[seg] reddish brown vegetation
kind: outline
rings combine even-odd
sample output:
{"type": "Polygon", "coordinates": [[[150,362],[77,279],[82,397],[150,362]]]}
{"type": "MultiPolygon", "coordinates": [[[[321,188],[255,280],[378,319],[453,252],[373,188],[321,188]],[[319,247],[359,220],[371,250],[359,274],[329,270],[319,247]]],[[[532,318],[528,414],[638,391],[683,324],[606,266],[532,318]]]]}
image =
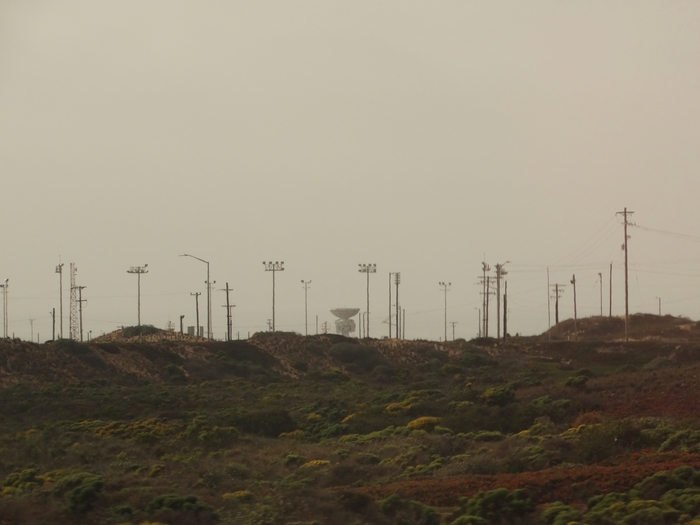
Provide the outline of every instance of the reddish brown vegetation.
{"type": "Polygon", "coordinates": [[[448,507],[457,505],[460,498],[473,496],[478,492],[491,490],[502,487],[512,490],[519,488],[525,488],[534,501],[562,501],[566,503],[585,503],[591,496],[612,492],[624,492],[645,478],[659,471],[666,470],[670,471],[682,465],[689,465],[700,469],[700,454],[657,454],[652,452],[648,454],[636,454],[622,458],[611,464],[549,469],[540,471],[514,474],[490,475],[455,476],[447,478],[426,478],[388,484],[380,487],[367,488],[367,492],[375,497],[380,498],[395,494],[433,506],[448,507]]]}

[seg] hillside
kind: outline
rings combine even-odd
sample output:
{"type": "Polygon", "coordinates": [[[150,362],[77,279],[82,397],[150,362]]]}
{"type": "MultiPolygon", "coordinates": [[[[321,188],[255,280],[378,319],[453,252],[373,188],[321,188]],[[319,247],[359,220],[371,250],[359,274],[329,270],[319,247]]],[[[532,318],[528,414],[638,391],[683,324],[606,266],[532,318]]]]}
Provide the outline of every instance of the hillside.
{"type": "Polygon", "coordinates": [[[257,524],[365,523],[414,525],[508,523],[691,523],[700,513],[694,499],[700,492],[700,344],[696,322],[667,316],[633,316],[630,328],[631,341],[626,344],[620,318],[591,318],[564,322],[541,336],[446,342],[349,339],[334,335],[302,336],[290,333],[258,333],[246,341],[212,342],[153,329],[150,333],[116,332],[87,343],[60,341],[40,345],[16,340],[0,340],[0,525],[26,523],[106,525],[161,523],[172,525],[228,523],[257,524]]]}

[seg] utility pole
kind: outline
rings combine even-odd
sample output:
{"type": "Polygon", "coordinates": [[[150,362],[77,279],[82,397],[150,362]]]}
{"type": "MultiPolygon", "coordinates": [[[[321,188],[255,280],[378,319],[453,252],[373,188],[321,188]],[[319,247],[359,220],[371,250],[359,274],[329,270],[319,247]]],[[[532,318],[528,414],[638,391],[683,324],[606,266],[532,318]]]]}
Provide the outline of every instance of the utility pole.
{"type": "Polygon", "coordinates": [[[56,319],[55,320],[56,314],[55,309],[54,307],[50,313],[52,316],[52,340],[55,341],[55,337],[56,319]]]}
{"type": "Polygon", "coordinates": [[[505,289],[503,299],[504,303],[503,308],[503,340],[505,341],[506,340],[508,336],[507,329],[507,281],[505,281],[505,289]]]}
{"type": "Polygon", "coordinates": [[[624,221],[624,242],[623,247],[625,255],[625,342],[629,342],[629,305],[628,282],[628,243],[629,237],[627,233],[628,223],[628,216],[633,214],[635,212],[629,211],[628,212],[626,206],[623,212],[617,212],[616,215],[623,215],[624,221]]]}
{"type": "Polygon", "coordinates": [[[453,335],[452,341],[455,341],[455,325],[459,323],[458,322],[452,321],[450,323],[452,327],[452,337],[453,335]]]}
{"type": "Polygon", "coordinates": [[[180,315],[180,335],[183,336],[184,334],[183,324],[183,320],[185,316],[186,315],[180,315]]]}
{"type": "Polygon", "coordinates": [[[308,288],[312,281],[311,280],[305,281],[306,280],[301,280],[301,282],[304,288],[305,294],[304,293],[305,301],[305,335],[308,336],[308,288]]]}
{"type": "Polygon", "coordinates": [[[367,312],[366,310],[367,317],[365,325],[365,337],[369,338],[370,336],[369,328],[370,308],[370,274],[376,273],[376,264],[372,263],[367,264],[358,264],[358,272],[362,273],[366,273],[367,277],[367,312]]]}
{"type": "Polygon", "coordinates": [[[2,288],[3,296],[3,337],[6,338],[8,337],[8,317],[7,310],[8,302],[7,297],[9,285],[9,279],[5,279],[4,284],[0,284],[0,288],[2,288]]]}
{"type": "Polygon", "coordinates": [[[613,264],[611,261],[609,268],[609,317],[612,317],[612,299],[613,295],[612,290],[612,278],[613,264]]]}
{"type": "Polygon", "coordinates": [[[450,291],[451,282],[444,282],[440,281],[439,286],[443,289],[444,295],[444,341],[447,342],[447,292],[450,291]]]}
{"type": "Polygon", "coordinates": [[[482,272],[483,270],[482,284],[483,288],[482,293],[482,302],[483,320],[483,331],[484,337],[488,337],[488,295],[490,292],[489,288],[488,281],[486,274],[490,270],[490,266],[486,262],[482,262],[482,272]]]}
{"type": "Polygon", "coordinates": [[[547,266],[547,282],[548,304],[548,341],[551,342],[551,298],[550,291],[551,287],[550,280],[549,268],[547,266]]]}
{"type": "Polygon", "coordinates": [[[491,289],[490,276],[486,276],[486,293],[485,316],[484,314],[485,320],[485,337],[488,337],[489,333],[489,296],[492,294],[491,289]]]}
{"type": "Polygon", "coordinates": [[[202,294],[199,292],[195,292],[197,293],[190,293],[190,295],[195,297],[196,307],[196,320],[195,335],[198,339],[200,336],[200,326],[198,301],[198,297],[202,294]]]}
{"type": "Polygon", "coordinates": [[[509,263],[511,261],[507,261],[504,263],[495,265],[496,277],[496,287],[497,309],[497,339],[500,339],[500,305],[501,301],[500,290],[501,277],[508,274],[504,269],[505,264],[509,263]]]}
{"type": "Polygon", "coordinates": [[[565,285],[559,283],[550,286],[554,287],[555,293],[554,297],[555,301],[555,327],[559,322],[559,309],[558,305],[560,296],[563,292],[563,288],[565,285]]]}
{"type": "MultiPolygon", "coordinates": [[[[211,290],[211,285],[216,283],[210,280],[210,264],[209,262],[195,256],[188,254],[184,254],[179,256],[190,257],[200,261],[207,265],[207,279],[205,282],[207,285],[207,337],[210,341],[212,338],[212,313],[211,290]]],[[[199,330],[199,323],[197,326],[197,333],[199,330]]]]}
{"type": "Polygon", "coordinates": [[[577,339],[577,312],[576,289],[576,280],[575,275],[574,273],[572,280],[570,281],[573,286],[574,311],[574,339],[577,339]]]}
{"type": "Polygon", "coordinates": [[[225,291],[226,295],[226,305],[223,306],[227,309],[227,340],[230,341],[232,340],[232,319],[231,308],[235,307],[235,305],[230,305],[229,294],[232,290],[229,286],[229,282],[226,282],[226,288],[222,291],[225,291]]]}
{"type": "Polygon", "coordinates": [[[284,271],[284,262],[266,262],[262,261],[266,271],[272,272],[272,320],[271,331],[276,331],[275,322],[275,276],[276,272],[280,271],[284,271]]]}
{"type": "Polygon", "coordinates": [[[599,278],[600,282],[600,315],[602,318],[603,314],[603,290],[602,273],[598,273],[599,278]]]}
{"type": "Polygon", "coordinates": [[[36,319],[31,318],[29,319],[30,325],[30,342],[33,342],[33,323],[36,319]]]}
{"type": "Polygon", "coordinates": [[[80,337],[80,341],[83,342],[83,318],[82,314],[83,308],[83,303],[88,301],[82,299],[82,290],[86,288],[86,286],[78,286],[77,289],[78,293],[79,315],[80,337]]]}
{"type": "Polygon", "coordinates": [[[62,287],[62,271],[64,264],[60,263],[56,266],[55,273],[59,273],[59,296],[60,328],[60,338],[63,339],[63,310],[62,287]]]}
{"type": "MultiPolygon", "coordinates": [[[[401,339],[401,321],[399,299],[399,285],[401,281],[401,273],[397,271],[394,275],[395,279],[396,293],[396,329],[397,339],[401,339]]],[[[391,315],[389,321],[391,325],[391,315]]]]}
{"type": "Polygon", "coordinates": [[[137,326],[141,327],[140,304],[140,278],[142,274],[148,273],[147,266],[148,268],[148,263],[143,266],[132,266],[126,273],[133,274],[137,274],[137,283],[138,283],[137,287],[138,293],[137,291],[138,316],[138,324],[137,326]]]}
{"type": "Polygon", "coordinates": [[[76,282],[77,267],[74,263],[70,263],[70,312],[69,335],[70,340],[78,340],[80,329],[80,322],[78,310],[78,296],[76,282]]]}
{"type": "Polygon", "coordinates": [[[660,297],[656,297],[656,298],[658,301],[658,315],[661,316],[661,299],[660,297]]]}

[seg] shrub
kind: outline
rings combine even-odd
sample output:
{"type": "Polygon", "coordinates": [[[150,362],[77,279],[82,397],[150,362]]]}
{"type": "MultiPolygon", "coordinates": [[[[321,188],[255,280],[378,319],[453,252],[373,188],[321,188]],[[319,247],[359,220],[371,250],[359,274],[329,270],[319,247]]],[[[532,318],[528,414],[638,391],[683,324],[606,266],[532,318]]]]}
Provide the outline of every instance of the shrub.
{"type": "Polygon", "coordinates": [[[544,511],[542,515],[545,524],[550,525],[566,525],[572,522],[578,522],[581,518],[580,513],[573,508],[559,501],[557,501],[547,507],[544,511]]]}
{"type": "Polygon", "coordinates": [[[515,400],[515,393],[510,387],[504,386],[493,387],[486,390],[481,396],[487,404],[500,406],[501,407],[505,406],[515,400]]]}
{"type": "Polygon", "coordinates": [[[486,492],[480,492],[471,498],[461,498],[460,503],[460,511],[467,516],[475,516],[484,519],[490,524],[511,524],[519,521],[534,510],[534,505],[523,489],[518,489],[510,491],[504,487],[486,492]]]}
{"type": "Polygon", "coordinates": [[[440,422],[440,418],[431,416],[424,416],[413,420],[406,425],[409,428],[415,430],[423,430],[430,431],[440,422]]]}
{"type": "Polygon", "coordinates": [[[393,494],[379,502],[379,507],[384,514],[395,519],[396,523],[406,524],[427,525],[440,525],[440,520],[439,514],[433,509],[420,503],[414,501],[401,499],[397,494],[393,494]]]}
{"type": "Polygon", "coordinates": [[[277,437],[284,432],[291,432],[296,430],[296,424],[285,409],[257,411],[235,416],[231,420],[232,426],[234,426],[242,432],[256,434],[268,437],[277,437]]]}
{"type": "Polygon", "coordinates": [[[584,388],[589,378],[583,375],[578,375],[576,376],[572,376],[567,379],[564,385],[575,388],[584,388]]]}
{"type": "Polygon", "coordinates": [[[122,336],[125,338],[130,338],[139,336],[150,335],[158,333],[163,331],[151,325],[141,325],[137,326],[124,327],[122,330],[122,336]]]}
{"type": "Polygon", "coordinates": [[[68,511],[77,512],[85,512],[92,509],[96,501],[103,486],[103,482],[101,478],[97,477],[91,477],[85,479],[82,483],[69,491],[66,495],[68,511]]]}
{"type": "Polygon", "coordinates": [[[149,513],[152,513],[165,510],[190,511],[197,514],[203,511],[207,511],[211,510],[211,507],[199,501],[195,495],[180,496],[173,494],[159,495],[149,503],[146,509],[149,513]]]}
{"type": "Polygon", "coordinates": [[[381,365],[388,366],[389,364],[384,357],[376,348],[354,343],[338,343],[330,347],[328,352],[332,358],[347,365],[353,365],[361,371],[366,372],[370,372],[377,367],[381,365]]]}

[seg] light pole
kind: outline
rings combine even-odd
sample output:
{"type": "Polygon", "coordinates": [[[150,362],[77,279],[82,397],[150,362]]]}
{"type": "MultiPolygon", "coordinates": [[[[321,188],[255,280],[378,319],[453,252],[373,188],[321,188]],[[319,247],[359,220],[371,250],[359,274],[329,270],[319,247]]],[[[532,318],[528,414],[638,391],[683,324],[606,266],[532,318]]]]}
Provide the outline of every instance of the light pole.
{"type": "Polygon", "coordinates": [[[266,271],[272,271],[272,284],[273,282],[272,291],[272,319],[271,328],[272,332],[275,332],[275,273],[279,271],[284,271],[284,262],[268,262],[262,261],[266,271]]]}
{"type": "Polygon", "coordinates": [[[63,339],[63,312],[62,289],[62,269],[65,264],[61,263],[56,266],[55,273],[59,273],[59,298],[60,304],[59,308],[60,318],[60,338],[63,339]]]}
{"type": "MultiPolygon", "coordinates": [[[[209,262],[195,256],[188,254],[183,254],[182,257],[190,257],[200,261],[207,265],[207,278],[206,282],[207,286],[207,337],[210,341],[212,338],[212,331],[211,308],[211,285],[212,283],[210,279],[210,264],[209,262]]],[[[200,329],[197,327],[197,331],[200,329]]]]}
{"type": "Polygon", "coordinates": [[[451,282],[439,282],[439,287],[443,288],[444,294],[444,341],[447,341],[447,292],[450,290],[451,282]]]}
{"type": "Polygon", "coordinates": [[[658,301],[658,315],[661,316],[661,299],[660,297],[656,297],[656,298],[658,301]]]}
{"type": "Polygon", "coordinates": [[[305,335],[308,336],[308,288],[312,281],[310,279],[309,281],[301,280],[301,282],[304,288],[305,292],[305,335]]]}
{"type": "Polygon", "coordinates": [[[128,273],[137,275],[137,279],[138,299],[137,301],[138,305],[138,326],[141,327],[140,306],[140,280],[141,274],[149,273],[147,269],[148,265],[149,264],[145,264],[143,267],[139,266],[133,266],[126,272],[128,273]]]}
{"type": "Polygon", "coordinates": [[[366,314],[365,335],[366,339],[370,337],[369,332],[370,304],[370,282],[369,278],[371,273],[376,273],[376,264],[370,263],[368,264],[358,264],[359,267],[358,272],[362,273],[366,273],[367,277],[367,307],[366,314]]]}
{"type": "Polygon", "coordinates": [[[399,285],[401,281],[401,273],[397,271],[394,275],[395,279],[396,293],[396,329],[397,339],[401,339],[401,326],[399,299],[399,285]]]}

